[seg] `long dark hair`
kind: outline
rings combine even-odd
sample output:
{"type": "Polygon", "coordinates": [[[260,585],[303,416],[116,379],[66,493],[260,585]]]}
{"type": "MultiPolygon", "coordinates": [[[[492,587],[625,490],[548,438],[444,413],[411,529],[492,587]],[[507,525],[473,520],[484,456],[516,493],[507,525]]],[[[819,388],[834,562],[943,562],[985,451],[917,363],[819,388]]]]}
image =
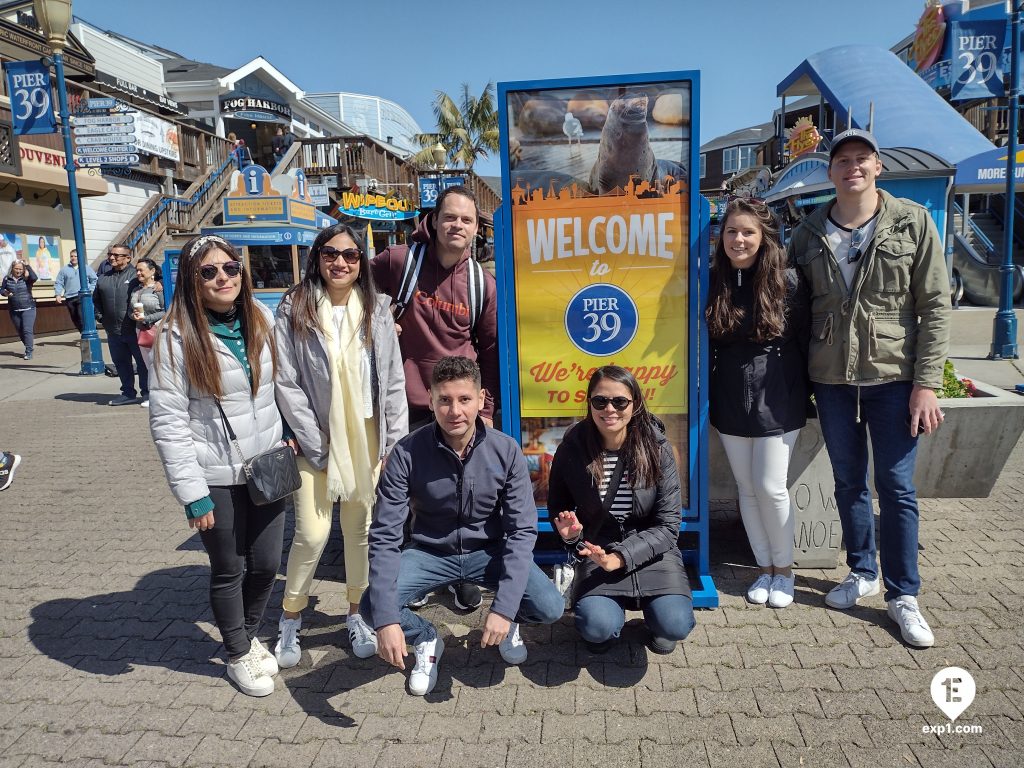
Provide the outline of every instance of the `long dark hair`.
{"type": "Polygon", "coordinates": [[[661,431],[660,422],[646,407],[641,388],[632,373],[626,369],[615,365],[608,365],[597,369],[591,377],[587,391],[587,411],[584,420],[584,450],[589,472],[596,484],[600,484],[604,472],[603,459],[604,450],[589,400],[597,385],[606,380],[622,384],[628,388],[633,402],[633,414],[627,426],[626,438],[620,453],[620,459],[626,462],[634,488],[650,487],[657,483],[661,476],[661,447],[658,435],[661,431]]]}
{"type": "Polygon", "coordinates": [[[724,233],[731,216],[749,214],[757,221],[761,231],[761,243],[757,256],[754,279],[754,303],[753,308],[754,340],[763,343],[781,335],[784,331],[786,316],[785,254],[780,242],[778,224],[772,212],[764,203],[738,198],[729,203],[721,224],[722,233],[715,251],[715,268],[712,272],[705,314],[709,333],[712,337],[719,337],[738,330],[746,311],[734,303],[730,264],[724,245],[724,233]]]}
{"type": "MultiPolygon", "coordinates": [[[[199,236],[189,240],[181,250],[173,298],[163,321],[160,336],[166,335],[166,354],[173,355],[170,332],[174,327],[182,338],[183,360],[189,381],[199,391],[218,399],[223,395],[221,372],[215,352],[205,307],[201,297],[202,279],[198,271],[205,256],[213,249],[220,249],[234,260],[241,261],[241,256],[232,244],[217,236],[199,236]]],[[[262,376],[260,358],[264,345],[270,344],[272,364],[276,364],[276,350],[271,323],[257,307],[248,271],[244,267],[241,273],[241,290],[236,301],[249,364],[252,374],[252,391],[257,393],[262,376]]],[[[154,346],[156,356],[160,354],[159,341],[154,346]]],[[[268,381],[273,375],[272,369],[268,374],[268,381]]]]}
{"type": "Polygon", "coordinates": [[[367,349],[372,349],[372,322],[377,293],[372,276],[370,265],[363,238],[350,225],[338,223],[319,232],[308,252],[301,282],[289,290],[286,295],[291,297],[290,329],[297,334],[310,334],[315,328],[323,332],[317,309],[317,297],[319,293],[326,294],[327,290],[320,269],[320,251],[331,239],[344,234],[351,238],[360,252],[359,273],[354,288],[359,291],[364,310],[363,325],[364,342],[367,349]]]}

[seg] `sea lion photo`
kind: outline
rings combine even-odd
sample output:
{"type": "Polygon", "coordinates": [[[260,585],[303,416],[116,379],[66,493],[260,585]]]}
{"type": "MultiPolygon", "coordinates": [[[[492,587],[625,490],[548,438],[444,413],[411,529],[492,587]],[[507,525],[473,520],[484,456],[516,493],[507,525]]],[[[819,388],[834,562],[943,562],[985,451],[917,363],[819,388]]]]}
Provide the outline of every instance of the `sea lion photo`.
{"type": "Polygon", "coordinates": [[[598,194],[605,194],[617,188],[624,189],[632,176],[637,176],[643,181],[654,181],[658,173],[658,165],[650,144],[648,128],[648,96],[629,94],[616,99],[610,104],[607,119],[602,130],[598,157],[591,171],[590,182],[591,190],[598,194]]]}

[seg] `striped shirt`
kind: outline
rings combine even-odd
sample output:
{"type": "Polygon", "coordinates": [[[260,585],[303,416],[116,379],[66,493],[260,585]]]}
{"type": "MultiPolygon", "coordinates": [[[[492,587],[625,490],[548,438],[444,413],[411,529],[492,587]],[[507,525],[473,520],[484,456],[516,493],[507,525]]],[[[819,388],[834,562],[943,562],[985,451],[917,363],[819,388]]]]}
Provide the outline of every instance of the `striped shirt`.
{"type": "MultiPolygon", "coordinates": [[[[624,471],[610,509],[610,514],[621,522],[632,512],[633,500],[633,493],[629,483],[628,471],[624,471]]],[[[603,459],[603,468],[602,479],[599,485],[599,491],[603,500],[606,491],[610,483],[616,466],[620,458],[618,451],[605,451],[603,459]]]]}

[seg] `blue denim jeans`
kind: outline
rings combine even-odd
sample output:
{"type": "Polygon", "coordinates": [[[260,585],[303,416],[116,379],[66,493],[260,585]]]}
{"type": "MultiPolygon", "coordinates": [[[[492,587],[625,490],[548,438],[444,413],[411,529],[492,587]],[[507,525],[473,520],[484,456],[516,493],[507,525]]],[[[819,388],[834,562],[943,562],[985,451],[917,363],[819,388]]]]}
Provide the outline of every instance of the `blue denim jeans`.
{"type": "Polygon", "coordinates": [[[835,494],[847,552],[847,563],[852,571],[871,579],[878,577],[873,507],[868,482],[868,439],[870,435],[876,489],[880,510],[880,557],[886,601],[903,595],[916,596],[921,588],[918,567],[918,541],[919,513],[913,477],[916,463],[917,437],[912,437],[907,423],[912,382],[892,382],[869,386],[813,384],[821,428],[833,469],[836,489],[835,494]],[[857,424],[858,398],[861,422],[857,424]]]}
{"type": "MultiPolygon", "coordinates": [[[[423,597],[438,588],[459,582],[473,583],[496,591],[502,572],[502,547],[462,554],[445,555],[426,551],[413,546],[401,551],[396,598],[401,607],[400,624],[408,643],[415,644],[428,641],[436,637],[436,629],[431,623],[407,607],[409,602],[423,597]]],[[[564,598],[536,564],[531,564],[526,587],[515,621],[521,623],[550,624],[558,620],[564,613],[564,598]]],[[[360,614],[370,626],[374,625],[368,589],[360,601],[360,614]]]]}
{"type": "Polygon", "coordinates": [[[123,396],[130,398],[136,397],[135,378],[133,371],[133,360],[138,374],[139,384],[139,393],[144,399],[148,398],[148,370],[137,341],[137,337],[134,331],[129,335],[122,335],[108,334],[107,342],[112,362],[117,370],[121,383],[121,392],[123,396]]]}
{"type": "Polygon", "coordinates": [[[10,318],[25,348],[25,353],[32,353],[34,349],[34,325],[36,318],[36,307],[32,307],[22,311],[17,311],[9,309],[10,318]]]}
{"type": "MultiPolygon", "coordinates": [[[[691,597],[683,595],[663,595],[658,597],[641,598],[640,603],[646,625],[655,637],[676,641],[684,640],[695,626],[691,597]]],[[[619,636],[625,621],[625,613],[622,603],[616,598],[592,594],[577,601],[574,608],[576,628],[584,640],[593,643],[600,643],[619,636]]]]}

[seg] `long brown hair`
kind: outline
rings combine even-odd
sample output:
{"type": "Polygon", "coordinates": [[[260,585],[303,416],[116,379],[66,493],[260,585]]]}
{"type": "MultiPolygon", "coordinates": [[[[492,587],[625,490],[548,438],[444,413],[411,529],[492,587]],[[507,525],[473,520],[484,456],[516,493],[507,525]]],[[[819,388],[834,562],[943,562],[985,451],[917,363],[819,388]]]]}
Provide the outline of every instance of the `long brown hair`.
{"type": "Polygon", "coordinates": [[[364,307],[363,330],[364,343],[367,349],[373,349],[372,324],[377,292],[373,280],[369,260],[363,240],[352,227],[346,224],[336,224],[319,232],[308,252],[301,282],[289,290],[286,296],[291,296],[290,327],[293,333],[307,335],[314,329],[323,330],[317,310],[317,296],[327,291],[320,269],[320,250],[334,238],[343,234],[352,239],[360,253],[359,272],[354,289],[358,290],[364,307]]]}
{"type": "Polygon", "coordinates": [[[608,365],[597,369],[591,377],[587,391],[587,409],[583,424],[584,454],[588,463],[588,471],[596,484],[600,485],[604,470],[604,450],[598,428],[594,420],[590,398],[597,385],[605,379],[625,385],[630,391],[630,396],[633,401],[633,414],[627,426],[627,433],[620,455],[620,460],[625,461],[634,488],[651,487],[661,479],[661,447],[658,435],[662,430],[660,422],[646,407],[641,388],[632,373],[626,369],[615,365],[608,365]]]}
{"type": "MultiPolygon", "coordinates": [[[[220,249],[234,260],[241,261],[241,256],[232,244],[217,236],[199,236],[188,241],[181,250],[173,297],[162,325],[160,336],[166,336],[166,352],[171,358],[173,369],[174,363],[170,332],[175,329],[182,338],[183,361],[188,380],[197,390],[215,398],[223,396],[221,370],[217,360],[207,315],[201,296],[202,279],[198,271],[202,261],[211,250],[220,249]]],[[[272,364],[276,364],[276,350],[271,323],[257,306],[248,272],[244,267],[241,273],[241,290],[236,301],[249,365],[252,372],[252,393],[257,393],[263,374],[260,362],[261,353],[265,345],[270,344],[272,364]]],[[[159,341],[154,346],[156,356],[160,356],[159,341]]],[[[267,375],[272,378],[272,369],[267,375]]]]}
{"type": "Polygon", "coordinates": [[[711,280],[705,313],[709,334],[713,337],[719,337],[738,330],[746,311],[734,303],[730,263],[724,247],[724,233],[730,218],[735,215],[746,214],[757,220],[761,233],[761,244],[757,254],[754,279],[754,301],[753,310],[754,340],[762,343],[782,335],[785,326],[786,310],[785,254],[779,239],[779,228],[774,215],[764,203],[738,198],[729,203],[721,225],[722,232],[715,250],[715,267],[711,274],[711,280]]]}

